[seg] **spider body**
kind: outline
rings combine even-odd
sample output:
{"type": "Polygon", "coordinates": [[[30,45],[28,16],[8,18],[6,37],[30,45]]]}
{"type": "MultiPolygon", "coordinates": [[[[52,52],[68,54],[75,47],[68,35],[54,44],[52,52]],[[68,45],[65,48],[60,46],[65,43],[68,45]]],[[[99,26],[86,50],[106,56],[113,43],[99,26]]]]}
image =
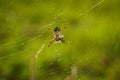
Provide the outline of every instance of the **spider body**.
{"type": "MultiPolygon", "coordinates": [[[[53,36],[52,40],[51,40],[49,45],[47,46],[49,46],[54,42],[58,43],[62,42],[65,43],[64,38],[64,34],[63,36],[62,32],[59,27],[55,27],[53,31],[51,31],[51,32],[53,36]]],[[[49,29],[50,31],[50,28],[49,29]]]]}

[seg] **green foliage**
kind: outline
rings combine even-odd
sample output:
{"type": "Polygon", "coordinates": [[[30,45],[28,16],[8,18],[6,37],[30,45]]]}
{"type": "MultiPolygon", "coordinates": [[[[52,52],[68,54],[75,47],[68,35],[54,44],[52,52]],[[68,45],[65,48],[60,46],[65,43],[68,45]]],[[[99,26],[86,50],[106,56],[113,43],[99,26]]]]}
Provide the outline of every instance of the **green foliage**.
{"type": "Polygon", "coordinates": [[[31,70],[32,58],[43,44],[47,44],[40,53],[37,58],[35,64],[35,75],[36,80],[119,80],[120,70],[120,38],[119,33],[120,35],[119,10],[119,0],[106,0],[102,2],[99,0],[0,0],[0,80],[31,80],[31,70]],[[52,38],[51,34],[49,33],[48,28],[49,26],[53,30],[56,26],[60,27],[64,32],[65,39],[65,43],[55,44],[54,43],[49,47],[47,47],[52,38]]]}

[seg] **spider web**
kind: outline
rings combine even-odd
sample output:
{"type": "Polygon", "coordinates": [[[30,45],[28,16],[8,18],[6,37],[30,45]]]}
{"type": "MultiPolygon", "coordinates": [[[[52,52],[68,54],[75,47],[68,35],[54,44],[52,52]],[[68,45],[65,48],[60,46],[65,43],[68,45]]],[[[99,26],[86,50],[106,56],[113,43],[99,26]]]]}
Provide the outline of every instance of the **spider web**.
{"type": "MultiPolygon", "coordinates": [[[[91,7],[89,10],[81,14],[81,12],[78,16],[77,14],[78,17],[87,15],[87,14],[97,7],[105,1],[103,0],[102,0],[98,2],[92,6],[91,7]]],[[[16,39],[11,41],[4,44],[0,45],[0,49],[1,47],[12,46],[13,43],[14,45],[14,41],[21,39],[19,38],[16,39]]],[[[26,42],[29,43],[33,41],[42,37],[42,34],[38,35],[37,35],[31,39],[30,39],[26,42]]],[[[11,54],[1,57],[0,56],[0,60],[5,59],[9,57],[11,57],[17,55],[19,53],[14,54],[16,53],[12,54],[11,54]]],[[[43,26],[42,30],[47,28],[49,25],[49,27],[56,24],[56,21],[53,21],[48,24],[44,26],[43,26]]],[[[64,12],[60,12],[62,13],[56,14],[58,15],[54,17],[53,20],[54,20],[58,17],[64,14],[64,12]]],[[[36,56],[37,55],[38,56],[41,51],[41,50],[38,49],[36,56]]],[[[46,44],[47,43],[42,43],[45,44],[46,44]]],[[[22,44],[24,44],[23,42],[22,44]]],[[[45,46],[47,45],[43,45],[45,46]]],[[[44,47],[43,46],[43,48],[44,48],[44,47]]],[[[43,49],[42,48],[42,50],[43,50],[43,49]]]]}

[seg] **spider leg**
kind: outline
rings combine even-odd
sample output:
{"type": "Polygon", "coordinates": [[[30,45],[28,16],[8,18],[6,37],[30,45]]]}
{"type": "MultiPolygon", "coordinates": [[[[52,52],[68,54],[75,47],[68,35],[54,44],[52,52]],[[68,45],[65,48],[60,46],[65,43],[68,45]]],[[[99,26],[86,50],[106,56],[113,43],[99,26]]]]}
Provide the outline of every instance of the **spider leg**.
{"type": "Polygon", "coordinates": [[[60,40],[64,43],[65,43],[65,40],[64,39],[60,40]]]}
{"type": "Polygon", "coordinates": [[[50,46],[55,40],[55,38],[53,38],[50,42],[48,46],[49,48],[50,46]]]}
{"type": "Polygon", "coordinates": [[[54,36],[53,37],[48,46],[49,48],[51,44],[55,41],[55,37],[54,32],[49,28],[51,27],[48,27],[49,33],[52,35],[50,36],[54,36]]]}
{"type": "Polygon", "coordinates": [[[51,27],[48,27],[49,33],[52,35],[54,35],[53,31],[49,28],[51,27]]]}

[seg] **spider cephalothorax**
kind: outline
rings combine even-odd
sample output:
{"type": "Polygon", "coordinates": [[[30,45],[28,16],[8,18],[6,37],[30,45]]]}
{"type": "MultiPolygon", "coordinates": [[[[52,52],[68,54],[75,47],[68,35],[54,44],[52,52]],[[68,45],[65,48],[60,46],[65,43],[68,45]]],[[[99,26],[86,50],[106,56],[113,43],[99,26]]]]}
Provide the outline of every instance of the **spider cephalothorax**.
{"type": "Polygon", "coordinates": [[[54,30],[55,35],[56,34],[61,31],[59,27],[55,27],[54,30]]]}

